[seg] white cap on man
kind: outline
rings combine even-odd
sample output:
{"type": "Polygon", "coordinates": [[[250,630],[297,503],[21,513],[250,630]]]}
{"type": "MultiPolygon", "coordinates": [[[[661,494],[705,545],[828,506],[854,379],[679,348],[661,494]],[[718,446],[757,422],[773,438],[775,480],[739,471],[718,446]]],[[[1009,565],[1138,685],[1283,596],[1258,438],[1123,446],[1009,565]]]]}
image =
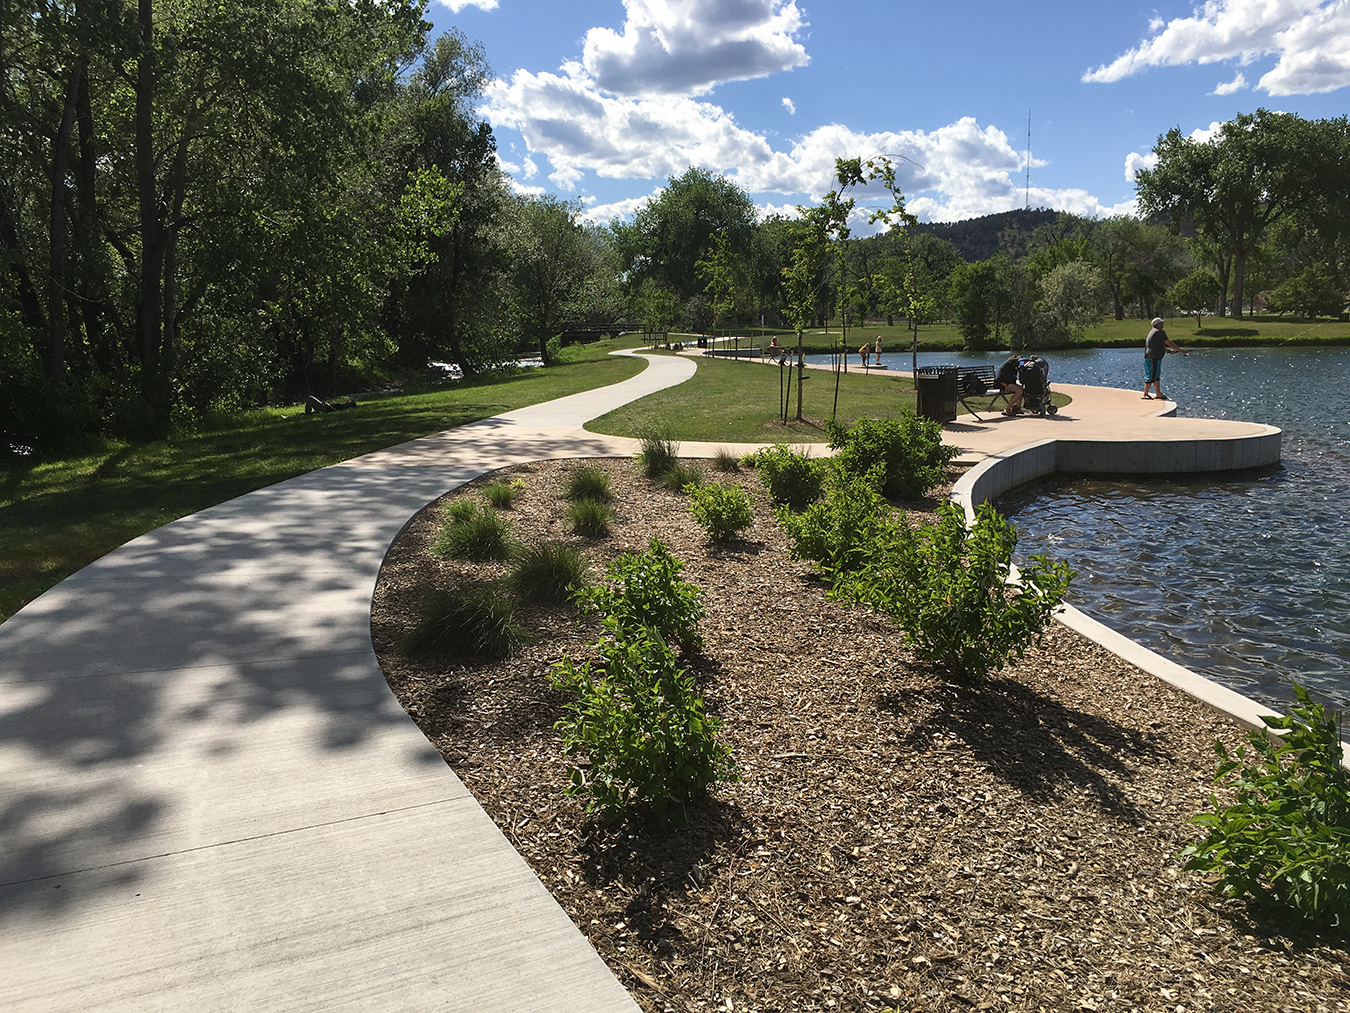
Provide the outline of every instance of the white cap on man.
{"type": "Polygon", "coordinates": [[[1153,327],[1158,327],[1164,325],[1164,320],[1159,317],[1155,317],[1151,322],[1153,327]]]}

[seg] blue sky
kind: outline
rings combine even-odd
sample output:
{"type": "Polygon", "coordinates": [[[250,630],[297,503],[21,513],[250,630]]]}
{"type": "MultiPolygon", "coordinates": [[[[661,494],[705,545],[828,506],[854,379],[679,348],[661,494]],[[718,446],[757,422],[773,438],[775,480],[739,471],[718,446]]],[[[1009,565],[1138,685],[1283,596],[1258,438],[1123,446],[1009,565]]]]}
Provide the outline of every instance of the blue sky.
{"type": "Polygon", "coordinates": [[[628,215],[692,163],[729,175],[767,212],[811,203],[830,187],[834,157],[891,154],[911,210],[922,220],[949,221],[1021,207],[1025,203],[1027,124],[1030,111],[1030,204],[1097,216],[1133,210],[1132,170],[1147,163],[1158,136],[1173,127],[1201,138],[1218,123],[1261,107],[1317,118],[1345,115],[1350,77],[1350,0],[1210,0],[1204,4],[1082,0],[487,0],[433,0],[428,13],[438,31],[452,25],[483,44],[494,76],[481,110],[493,124],[503,167],[520,190],[555,193],[580,202],[595,221],[628,215]]]}

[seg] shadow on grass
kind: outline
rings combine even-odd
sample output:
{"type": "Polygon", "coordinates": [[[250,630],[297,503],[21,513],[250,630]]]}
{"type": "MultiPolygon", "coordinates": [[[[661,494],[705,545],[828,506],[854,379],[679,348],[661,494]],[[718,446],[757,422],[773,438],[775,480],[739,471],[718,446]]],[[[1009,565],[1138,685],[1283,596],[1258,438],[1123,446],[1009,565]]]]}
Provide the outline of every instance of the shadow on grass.
{"type": "MultiPolygon", "coordinates": [[[[1140,732],[1095,715],[1071,708],[1011,679],[995,677],[974,685],[944,682],[938,677],[939,684],[923,695],[930,710],[901,743],[918,754],[931,749],[935,738],[949,735],[963,742],[993,775],[1037,802],[1052,802],[1063,795],[1066,784],[1088,792],[1102,812],[1133,823],[1143,822],[1145,814],[1118,785],[1132,778],[1129,760],[1164,759],[1168,753],[1140,732]]],[[[878,699],[883,711],[914,717],[916,699],[887,694],[878,699]]]]}

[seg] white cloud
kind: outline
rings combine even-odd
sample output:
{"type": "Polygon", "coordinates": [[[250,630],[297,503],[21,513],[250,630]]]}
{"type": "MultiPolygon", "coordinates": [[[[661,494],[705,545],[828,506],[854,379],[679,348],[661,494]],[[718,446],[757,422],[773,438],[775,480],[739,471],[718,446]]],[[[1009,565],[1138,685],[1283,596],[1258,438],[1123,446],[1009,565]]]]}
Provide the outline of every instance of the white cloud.
{"type": "Polygon", "coordinates": [[[491,11],[497,9],[499,0],[435,0],[448,8],[453,13],[459,13],[467,7],[476,7],[484,11],[491,11]]]}
{"type": "Polygon", "coordinates": [[[594,223],[607,223],[617,219],[628,219],[665,191],[665,187],[658,187],[650,195],[634,198],[626,199],[603,205],[592,204],[583,197],[583,202],[590,204],[582,214],[584,220],[594,223]]]}
{"type": "Polygon", "coordinates": [[[573,190],[582,177],[582,171],[572,166],[563,166],[550,173],[549,178],[560,190],[573,190]]]}
{"type": "MultiPolygon", "coordinates": [[[[1235,60],[1244,66],[1271,54],[1279,56],[1275,67],[1260,78],[1256,87],[1274,96],[1328,92],[1350,84],[1350,3],[1345,0],[1208,0],[1189,17],[1149,23],[1152,36],[1110,63],[1083,73],[1083,82],[1114,82],[1154,66],[1205,64],[1235,60]]],[[[1246,84],[1240,73],[1235,81],[1216,90],[1216,94],[1229,94],[1246,84]]]]}
{"type": "Polygon", "coordinates": [[[536,162],[531,158],[527,156],[523,159],[523,173],[526,179],[534,178],[538,173],[538,167],[536,162]]]}
{"type": "Polygon", "coordinates": [[[1240,71],[1232,81],[1218,84],[1213,92],[1209,94],[1220,96],[1225,96],[1233,94],[1240,90],[1244,90],[1249,86],[1244,76],[1240,71]]]}
{"type": "Polygon", "coordinates": [[[790,115],[796,115],[796,106],[792,99],[788,97],[783,97],[781,100],[783,106],[790,115]]]}
{"type": "Polygon", "coordinates": [[[541,197],[547,192],[546,187],[522,184],[512,177],[507,176],[507,184],[512,194],[536,197],[541,197]]]}
{"type": "Polygon", "coordinates": [[[808,54],[794,36],[806,25],[794,0],[624,0],[627,17],[621,33],[605,27],[591,28],[584,40],[583,63],[586,72],[601,90],[622,96],[700,95],[722,82],[760,78],[809,63],[808,54]]]}
{"type": "Polygon", "coordinates": [[[1210,125],[1206,128],[1195,128],[1188,137],[1193,141],[1200,144],[1207,143],[1221,131],[1223,124],[1218,121],[1212,121],[1210,125]]]}
{"type": "Polygon", "coordinates": [[[1126,156],[1124,168],[1126,181],[1134,183],[1140,170],[1154,168],[1159,160],[1158,155],[1154,152],[1143,154],[1136,152],[1132,152],[1126,156]]]}

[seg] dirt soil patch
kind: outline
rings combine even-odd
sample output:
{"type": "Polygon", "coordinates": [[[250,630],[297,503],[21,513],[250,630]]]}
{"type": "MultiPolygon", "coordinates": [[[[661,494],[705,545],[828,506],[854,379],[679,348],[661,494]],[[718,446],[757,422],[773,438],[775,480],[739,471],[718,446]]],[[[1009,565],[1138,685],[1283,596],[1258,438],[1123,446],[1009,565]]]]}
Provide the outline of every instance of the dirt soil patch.
{"type": "MultiPolygon", "coordinates": [[[[450,668],[409,662],[392,648],[424,590],[495,575],[495,565],[442,561],[425,551],[439,523],[439,504],[418,515],[390,551],[375,595],[373,629],[381,664],[399,701],[646,1011],[987,1010],[1350,1011],[1350,959],[1344,938],[1295,929],[1218,898],[1206,882],[1182,871],[1177,854],[1196,833],[1187,821],[1209,798],[1215,737],[1234,747],[1243,733],[1199,705],[1058,625],[1021,663],[978,686],[954,683],[915,659],[885,616],[831,602],[806,565],[790,560],[767,498],[751,472],[712,476],[756,491],[756,521],[741,543],[713,549],[688,513],[686,499],[640,478],[631,460],[545,462],[504,470],[450,496],[479,496],[483,481],[520,478],[525,490],[507,515],[523,541],[560,537],[583,546],[595,568],[658,537],[687,565],[684,576],[706,591],[705,649],[688,661],[741,771],[677,831],[604,825],[564,793],[570,767],[552,727],[567,700],[548,686],[547,671],[565,652],[584,657],[598,630],[569,609],[524,611],[534,641],[506,662],[450,668]],[[612,537],[591,541],[566,536],[561,484],[582,463],[606,469],[617,494],[612,537]]],[[[906,505],[911,517],[932,511],[932,501],[906,505]]]]}

